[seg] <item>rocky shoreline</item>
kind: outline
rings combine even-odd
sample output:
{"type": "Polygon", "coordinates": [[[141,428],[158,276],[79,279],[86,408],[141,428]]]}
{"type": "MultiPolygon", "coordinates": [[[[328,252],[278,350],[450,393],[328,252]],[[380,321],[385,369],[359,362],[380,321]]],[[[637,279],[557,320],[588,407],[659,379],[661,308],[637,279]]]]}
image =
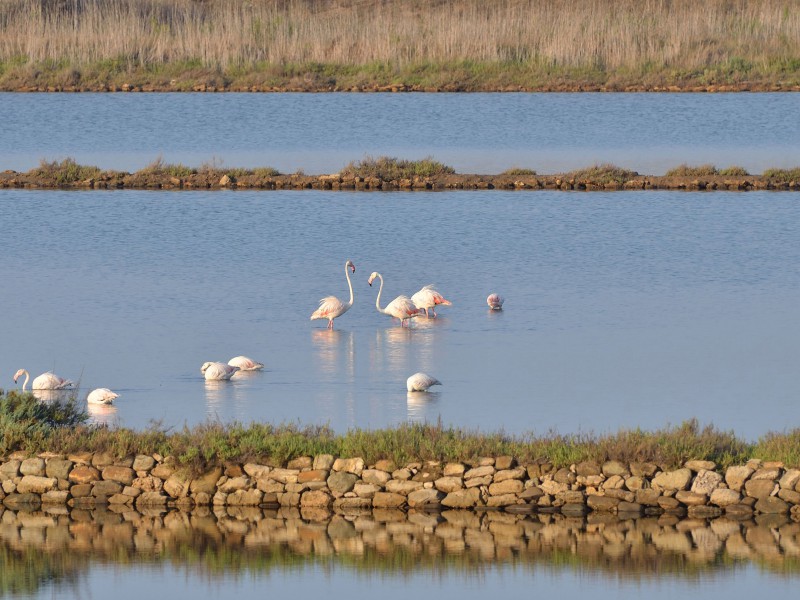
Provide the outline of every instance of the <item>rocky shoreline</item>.
{"type": "Polygon", "coordinates": [[[563,175],[518,175],[504,174],[490,175],[450,173],[424,177],[414,177],[388,180],[377,177],[366,177],[341,173],[317,175],[294,174],[288,175],[269,175],[249,174],[234,176],[223,170],[214,169],[178,177],[167,173],[135,172],[106,172],[94,177],[64,183],[56,179],[10,170],[0,172],[0,189],[85,189],[208,190],[348,190],[371,191],[500,190],[527,190],[598,191],[639,190],[726,191],[800,191],[800,180],[784,181],[762,176],[659,176],[637,175],[622,181],[609,181],[598,178],[563,175]]]}
{"type": "Polygon", "coordinates": [[[756,460],[721,470],[711,461],[693,460],[676,469],[662,468],[654,463],[584,462],[557,469],[549,461],[521,464],[512,456],[488,457],[462,462],[415,462],[400,466],[387,459],[367,465],[362,458],[338,458],[328,455],[298,457],[283,464],[256,462],[215,464],[196,474],[177,467],[173,459],[155,454],[118,458],[108,453],[77,452],[67,455],[44,453],[34,457],[16,451],[0,462],[0,502],[8,509],[54,505],[88,509],[100,506],[180,508],[206,507],[315,508],[344,513],[374,509],[429,510],[460,509],[517,513],[559,513],[566,516],[583,516],[592,513],[638,516],[674,515],[679,517],[748,519],[760,514],[779,514],[800,522],[800,468],[786,468],[783,463],[756,460]]]}

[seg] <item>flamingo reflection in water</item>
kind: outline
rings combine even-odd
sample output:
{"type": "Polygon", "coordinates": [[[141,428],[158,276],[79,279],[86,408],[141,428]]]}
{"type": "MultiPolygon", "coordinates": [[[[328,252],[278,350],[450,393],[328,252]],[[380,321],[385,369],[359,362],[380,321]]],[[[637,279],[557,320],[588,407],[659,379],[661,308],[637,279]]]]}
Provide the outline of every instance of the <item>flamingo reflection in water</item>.
{"type": "Polygon", "coordinates": [[[332,375],[343,372],[353,377],[355,369],[355,360],[354,335],[352,331],[343,331],[332,329],[313,329],[312,334],[312,344],[316,352],[316,356],[319,362],[321,372],[328,375],[332,375]]]}
{"type": "Polygon", "coordinates": [[[90,417],[90,421],[94,424],[111,426],[117,424],[117,407],[112,404],[87,404],[87,411],[90,417]]]}

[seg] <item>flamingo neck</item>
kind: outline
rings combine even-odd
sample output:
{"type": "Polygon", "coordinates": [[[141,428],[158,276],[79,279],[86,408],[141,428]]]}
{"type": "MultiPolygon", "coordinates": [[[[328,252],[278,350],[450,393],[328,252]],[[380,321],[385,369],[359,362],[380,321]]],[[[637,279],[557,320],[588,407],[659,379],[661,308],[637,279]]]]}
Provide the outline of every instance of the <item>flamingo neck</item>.
{"type": "Polygon", "coordinates": [[[29,374],[26,369],[24,372],[25,378],[22,387],[22,392],[26,392],[26,385],[28,384],[29,380],[29,374]]]}
{"type": "Polygon", "coordinates": [[[348,284],[350,293],[349,304],[351,306],[353,305],[354,301],[354,293],[350,277],[349,268],[347,264],[346,263],[345,268],[346,277],[348,284]]]}
{"type": "Polygon", "coordinates": [[[383,275],[377,274],[377,276],[380,280],[379,292],[378,293],[376,300],[376,307],[378,311],[385,314],[385,310],[380,307],[380,299],[384,282],[382,276],[383,275]]]}

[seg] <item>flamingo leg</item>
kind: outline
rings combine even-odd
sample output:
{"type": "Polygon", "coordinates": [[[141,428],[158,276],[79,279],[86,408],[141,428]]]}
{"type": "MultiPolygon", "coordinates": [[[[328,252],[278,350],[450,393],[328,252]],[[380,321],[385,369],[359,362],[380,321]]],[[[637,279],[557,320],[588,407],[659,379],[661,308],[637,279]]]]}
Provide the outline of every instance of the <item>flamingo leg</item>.
{"type": "Polygon", "coordinates": [[[432,308],[433,313],[433,317],[436,318],[437,316],[437,314],[435,310],[435,307],[432,308]]]}

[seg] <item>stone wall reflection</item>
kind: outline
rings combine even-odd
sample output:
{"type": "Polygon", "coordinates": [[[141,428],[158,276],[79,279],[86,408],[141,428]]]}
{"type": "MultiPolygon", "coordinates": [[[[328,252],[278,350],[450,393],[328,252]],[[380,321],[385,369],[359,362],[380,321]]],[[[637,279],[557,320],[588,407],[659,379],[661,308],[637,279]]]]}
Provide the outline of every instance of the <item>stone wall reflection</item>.
{"type": "Polygon", "coordinates": [[[0,510],[0,553],[4,562],[2,590],[30,590],[53,579],[77,580],[93,561],[127,564],[167,560],[179,568],[200,568],[221,574],[241,570],[270,571],[305,561],[338,560],[366,571],[402,572],[412,568],[438,572],[507,563],[563,569],[590,569],[632,579],[656,577],[666,573],[689,579],[701,572],[729,570],[738,562],[750,561],[788,576],[800,576],[800,524],[783,515],[761,515],[753,519],[682,519],[668,515],[623,519],[610,514],[592,514],[586,517],[569,517],[559,514],[516,515],[503,512],[458,510],[434,512],[375,509],[347,515],[314,508],[285,508],[274,510],[247,507],[199,508],[189,511],[156,509],[139,511],[120,506],[89,510],[54,507],[38,511],[0,510]],[[31,556],[38,568],[31,568],[31,556]]]}

